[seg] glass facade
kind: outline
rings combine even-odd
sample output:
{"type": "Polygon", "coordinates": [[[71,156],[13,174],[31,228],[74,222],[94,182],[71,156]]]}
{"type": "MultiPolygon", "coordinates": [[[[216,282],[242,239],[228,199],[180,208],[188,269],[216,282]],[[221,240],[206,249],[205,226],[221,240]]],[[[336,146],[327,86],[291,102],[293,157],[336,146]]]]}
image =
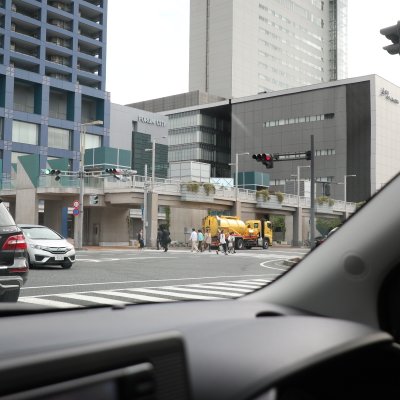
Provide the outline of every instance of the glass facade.
{"type": "Polygon", "coordinates": [[[18,121],[14,120],[12,124],[12,140],[15,142],[24,143],[34,145],[39,145],[38,141],[39,125],[26,122],[18,121]]]}
{"type": "MultiPolygon", "coordinates": [[[[132,137],[132,169],[136,170],[138,175],[145,175],[145,166],[147,163],[147,173],[149,177],[152,173],[152,151],[144,151],[147,149],[152,149],[151,135],[138,132],[133,132],[132,137]]],[[[168,178],[168,146],[163,144],[155,143],[155,176],[159,178],[168,178]]]]}
{"type": "Polygon", "coordinates": [[[218,177],[225,177],[230,175],[230,169],[228,165],[231,159],[230,150],[230,121],[223,117],[217,115],[213,115],[210,111],[204,110],[197,110],[169,115],[169,149],[168,162],[185,161],[193,161],[209,163],[211,166],[211,176],[218,177]]]}
{"type": "Polygon", "coordinates": [[[101,136],[92,134],[85,133],[85,149],[89,149],[94,148],[101,147],[102,143],[101,136]]]}
{"type": "Polygon", "coordinates": [[[68,130],[48,126],[48,147],[58,148],[68,150],[72,149],[71,148],[71,132],[68,130]]]}

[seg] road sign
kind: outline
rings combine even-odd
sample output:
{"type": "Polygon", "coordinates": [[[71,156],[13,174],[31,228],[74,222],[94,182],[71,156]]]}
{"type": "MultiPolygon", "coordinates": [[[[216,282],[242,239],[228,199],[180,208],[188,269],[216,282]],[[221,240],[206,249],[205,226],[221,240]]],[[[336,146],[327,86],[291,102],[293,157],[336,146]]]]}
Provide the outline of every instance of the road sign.
{"type": "Polygon", "coordinates": [[[78,200],[75,200],[73,203],[73,207],[76,208],[78,208],[80,204],[78,200]]]}
{"type": "Polygon", "coordinates": [[[75,208],[73,210],[73,214],[74,216],[78,216],[79,214],[79,209],[75,208]]]}

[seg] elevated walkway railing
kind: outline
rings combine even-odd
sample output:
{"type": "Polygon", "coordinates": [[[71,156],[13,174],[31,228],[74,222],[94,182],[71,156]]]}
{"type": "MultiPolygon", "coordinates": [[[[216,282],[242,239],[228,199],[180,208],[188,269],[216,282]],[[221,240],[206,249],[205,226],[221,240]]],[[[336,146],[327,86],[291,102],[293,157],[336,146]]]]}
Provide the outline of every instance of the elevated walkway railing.
{"type": "MultiPolygon", "coordinates": [[[[105,193],[114,193],[132,191],[136,191],[143,192],[146,188],[148,191],[153,190],[160,194],[166,194],[180,196],[185,192],[186,182],[172,179],[155,178],[154,185],[152,185],[151,177],[146,177],[139,175],[132,176],[122,176],[118,180],[114,176],[100,177],[86,177],[84,182],[85,192],[91,189],[96,189],[105,193]]],[[[57,192],[62,192],[62,188],[69,189],[75,188],[79,191],[80,183],[79,178],[70,176],[61,176],[59,181],[56,181],[54,176],[39,176],[38,188],[54,189],[57,192]]],[[[328,210],[336,212],[346,212],[353,213],[356,209],[356,203],[347,202],[347,206],[343,200],[333,200],[332,204],[316,205],[317,210],[321,210],[325,207],[328,210]]],[[[288,207],[295,207],[310,208],[311,204],[310,198],[306,197],[301,197],[298,199],[297,195],[283,193],[283,199],[280,205],[288,207]]],[[[230,187],[214,185],[215,191],[209,199],[231,200],[235,202],[236,196],[236,192],[235,187],[230,187]]],[[[238,200],[244,202],[257,202],[257,192],[254,190],[238,188],[238,200]]],[[[0,191],[15,191],[15,179],[3,180],[0,191]]]]}

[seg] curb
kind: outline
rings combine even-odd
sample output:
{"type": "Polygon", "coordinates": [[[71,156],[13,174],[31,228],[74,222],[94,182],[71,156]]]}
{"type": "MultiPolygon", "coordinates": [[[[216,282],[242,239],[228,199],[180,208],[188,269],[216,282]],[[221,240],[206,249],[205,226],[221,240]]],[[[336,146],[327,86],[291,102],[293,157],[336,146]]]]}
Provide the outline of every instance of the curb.
{"type": "Polygon", "coordinates": [[[303,258],[297,257],[294,258],[286,260],[283,261],[283,265],[288,266],[293,266],[299,263],[302,259],[303,258]]]}

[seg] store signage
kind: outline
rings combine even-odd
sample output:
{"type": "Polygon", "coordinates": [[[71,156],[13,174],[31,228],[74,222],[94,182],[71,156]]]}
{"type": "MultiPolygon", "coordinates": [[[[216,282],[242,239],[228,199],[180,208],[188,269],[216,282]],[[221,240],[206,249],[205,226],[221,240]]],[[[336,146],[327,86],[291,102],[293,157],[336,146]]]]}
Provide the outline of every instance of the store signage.
{"type": "Polygon", "coordinates": [[[380,95],[385,97],[387,100],[396,104],[399,104],[399,100],[390,96],[390,92],[384,88],[381,88],[380,95]]]}
{"type": "Polygon", "coordinates": [[[148,117],[138,116],[138,121],[143,123],[150,124],[158,126],[163,127],[166,125],[165,121],[159,120],[155,120],[148,117]]]}

